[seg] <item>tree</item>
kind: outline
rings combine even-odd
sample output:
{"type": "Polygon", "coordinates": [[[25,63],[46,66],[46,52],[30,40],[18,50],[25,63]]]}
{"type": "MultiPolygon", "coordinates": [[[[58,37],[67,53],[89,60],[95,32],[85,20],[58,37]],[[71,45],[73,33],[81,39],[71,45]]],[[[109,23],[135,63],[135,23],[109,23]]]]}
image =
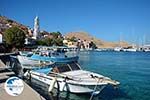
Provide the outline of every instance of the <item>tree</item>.
{"type": "Polygon", "coordinates": [[[50,46],[56,45],[54,46],[63,46],[63,38],[61,33],[59,32],[51,32],[53,33],[49,33],[53,36],[51,38],[47,37],[43,38],[45,39],[37,40],[37,45],[41,45],[50,46]]]}
{"type": "Polygon", "coordinates": [[[44,41],[47,46],[52,46],[52,39],[50,38],[45,38],[44,41]]]}
{"type": "Polygon", "coordinates": [[[13,23],[13,20],[10,19],[6,20],[10,23],[13,23]]]}
{"type": "Polygon", "coordinates": [[[46,45],[46,42],[43,40],[37,40],[36,43],[37,45],[41,45],[42,46],[46,45]]]}
{"type": "Polygon", "coordinates": [[[77,42],[77,38],[74,36],[69,39],[71,42],[77,42]]]}
{"type": "Polygon", "coordinates": [[[14,48],[18,48],[18,49],[23,47],[25,42],[25,37],[26,39],[25,32],[24,31],[17,27],[12,27],[8,29],[4,32],[4,38],[6,42],[7,45],[14,48]]]}
{"type": "Polygon", "coordinates": [[[54,37],[52,38],[56,38],[54,39],[58,38],[62,36],[60,32],[58,31],[59,32],[55,32],[49,33],[54,37]]]}
{"type": "Polygon", "coordinates": [[[57,38],[56,41],[56,45],[59,46],[63,46],[63,39],[61,38],[57,38]]]}
{"type": "Polygon", "coordinates": [[[97,47],[95,43],[91,41],[89,44],[89,47],[93,49],[96,49],[97,47]]]}

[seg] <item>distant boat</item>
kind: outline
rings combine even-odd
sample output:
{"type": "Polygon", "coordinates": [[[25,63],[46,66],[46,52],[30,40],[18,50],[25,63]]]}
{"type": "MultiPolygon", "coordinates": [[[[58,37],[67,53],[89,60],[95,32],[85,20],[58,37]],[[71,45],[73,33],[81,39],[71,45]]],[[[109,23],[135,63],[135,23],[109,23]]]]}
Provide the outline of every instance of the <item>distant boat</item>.
{"type": "Polygon", "coordinates": [[[130,52],[134,52],[138,51],[137,47],[135,45],[131,45],[133,46],[130,46],[126,48],[123,49],[123,51],[130,52]]]}
{"type": "Polygon", "coordinates": [[[121,37],[121,33],[120,32],[119,42],[119,46],[116,46],[113,50],[117,52],[122,51],[123,47],[121,45],[121,39],[122,41],[121,37]]]}
{"type": "Polygon", "coordinates": [[[120,84],[120,83],[116,81],[102,75],[88,71],[84,70],[82,70],[78,63],[75,61],[76,62],[60,63],[55,65],[49,68],[46,68],[34,70],[29,71],[24,74],[24,76],[32,80],[33,79],[48,85],[49,86],[48,91],[50,92],[55,88],[59,89],[59,91],[67,91],[73,93],[93,93],[97,94],[101,92],[100,91],[108,85],[116,86],[120,84]]]}
{"type": "Polygon", "coordinates": [[[146,52],[150,52],[150,45],[146,44],[148,45],[144,45],[143,47],[143,51],[146,52]]]}
{"type": "Polygon", "coordinates": [[[116,52],[121,51],[122,51],[123,48],[121,47],[116,47],[115,46],[114,51],[118,51],[116,52]]]}
{"type": "Polygon", "coordinates": [[[95,49],[95,51],[104,51],[100,48],[96,48],[98,49],[95,49]]]}
{"type": "Polygon", "coordinates": [[[137,50],[137,48],[129,48],[127,49],[123,49],[123,51],[130,52],[136,52],[137,50]]]}

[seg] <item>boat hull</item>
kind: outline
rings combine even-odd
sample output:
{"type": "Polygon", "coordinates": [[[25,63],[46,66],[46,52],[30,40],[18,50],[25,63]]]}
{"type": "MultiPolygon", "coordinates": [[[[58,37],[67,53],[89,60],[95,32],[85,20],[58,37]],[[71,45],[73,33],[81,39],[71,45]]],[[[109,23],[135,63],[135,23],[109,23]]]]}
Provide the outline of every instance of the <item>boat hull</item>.
{"type": "Polygon", "coordinates": [[[19,61],[22,65],[27,65],[25,64],[32,65],[36,65],[40,63],[37,59],[36,61],[34,60],[30,60],[29,57],[22,56],[18,55],[17,57],[19,61]]]}
{"type": "Polygon", "coordinates": [[[48,92],[50,87],[51,89],[51,86],[54,88],[59,89],[59,91],[66,91],[68,92],[80,94],[85,93],[100,93],[100,92],[106,85],[107,84],[98,85],[98,86],[94,85],[82,85],[70,83],[61,78],[57,79],[57,83],[56,81],[53,87],[52,84],[53,86],[53,83],[54,77],[48,77],[41,73],[42,74],[33,73],[29,74],[32,76],[30,76],[32,81],[32,79],[33,79],[37,81],[44,83],[42,84],[47,84],[49,86],[48,90],[48,92]],[[97,87],[94,91],[95,86],[97,87]]]}
{"type": "Polygon", "coordinates": [[[32,55],[30,59],[37,60],[46,61],[50,61],[57,62],[64,63],[76,61],[80,58],[78,56],[72,57],[51,57],[45,56],[41,56],[37,54],[33,54],[35,55],[32,55]]]}
{"type": "Polygon", "coordinates": [[[40,68],[40,67],[53,65],[55,63],[48,61],[50,62],[46,62],[38,60],[33,60],[29,58],[31,57],[22,56],[18,55],[17,57],[19,62],[20,62],[22,68],[29,69],[40,68]]]}

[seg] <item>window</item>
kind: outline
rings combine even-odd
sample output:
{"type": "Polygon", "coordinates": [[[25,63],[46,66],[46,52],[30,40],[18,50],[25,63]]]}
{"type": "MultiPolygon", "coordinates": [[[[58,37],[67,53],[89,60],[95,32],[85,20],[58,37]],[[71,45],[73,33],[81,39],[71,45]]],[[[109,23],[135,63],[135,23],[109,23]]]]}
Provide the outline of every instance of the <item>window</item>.
{"type": "Polygon", "coordinates": [[[58,64],[58,69],[60,73],[70,71],[70,69],[68,65],[66,64],[60,64],[59,66],[58,64]]]}
{"type": "Polygon", "coordinates": [[[80,68],[76,63],[73,63],[69,64],[72,70],[80,70],[80,68]]]}

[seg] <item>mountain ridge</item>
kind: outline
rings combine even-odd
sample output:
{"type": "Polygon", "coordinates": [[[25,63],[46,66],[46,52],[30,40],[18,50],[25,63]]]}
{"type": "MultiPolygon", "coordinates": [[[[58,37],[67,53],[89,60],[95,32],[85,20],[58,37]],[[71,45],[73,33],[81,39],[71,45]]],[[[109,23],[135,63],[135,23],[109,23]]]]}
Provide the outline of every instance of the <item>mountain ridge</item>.
{"type": "Polygon", "coordinates": [[[66,34],[65,35],[66,38],[77,37],[75,38],[85,41],[83,40],[89,41],[93,41],[96,45],[98,48],[113,48],[118,46],[127,47],[129,44],[128,43],[124,41],[118,42],[110,42],[99,39],[93,36],[86,32],[70,32],[66,34]]]}

